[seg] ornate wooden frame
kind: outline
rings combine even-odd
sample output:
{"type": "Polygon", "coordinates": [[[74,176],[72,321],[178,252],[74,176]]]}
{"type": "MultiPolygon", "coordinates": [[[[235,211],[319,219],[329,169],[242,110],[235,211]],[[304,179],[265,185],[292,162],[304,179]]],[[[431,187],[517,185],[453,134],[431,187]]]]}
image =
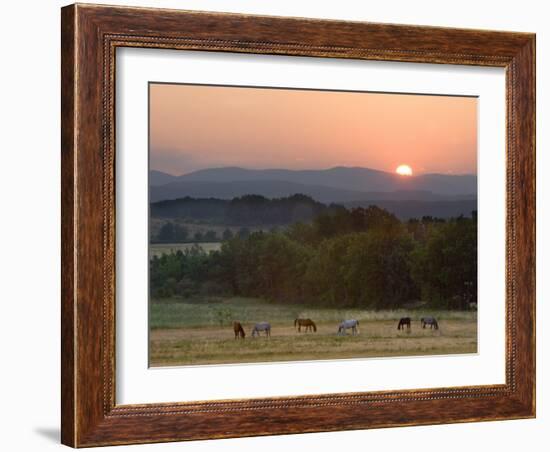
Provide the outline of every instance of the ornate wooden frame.
{"type": "Polygon", "coordinates": [[[62,8],[62,382],[62,443],[75,447],[355,429],[535,417],[535,34],[241,15],[76,4],[62,8]],[[119,406],[115,404],[115,335],[115,178],[114,105],[115,51],[116,47],[141,47],[362,59],[505,67],[506,73],[507,136],[506,303],[506,383],[501,385],[220,401],[119,406]]]}

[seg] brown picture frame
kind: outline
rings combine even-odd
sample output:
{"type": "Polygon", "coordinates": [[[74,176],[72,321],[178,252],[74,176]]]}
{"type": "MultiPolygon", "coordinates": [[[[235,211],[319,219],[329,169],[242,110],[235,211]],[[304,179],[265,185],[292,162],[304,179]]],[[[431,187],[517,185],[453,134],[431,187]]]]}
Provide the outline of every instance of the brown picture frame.
{"type": "Polygon", "coordinates": [[[62,408],[61,435],[63,444],[76,447],[358,429],[396,426],[527,418],[535,417],[535,34],[257,16],[75,4],[62,8],[62,354],[61,362],[62,408]],[[115,104],[115,51],[117,47],[138,47],[339,58],[502,67],[506,70],[506,213],[506,383],[499,385],[334,394],[308,396],[119,406],[115,402],[115,104]]]}

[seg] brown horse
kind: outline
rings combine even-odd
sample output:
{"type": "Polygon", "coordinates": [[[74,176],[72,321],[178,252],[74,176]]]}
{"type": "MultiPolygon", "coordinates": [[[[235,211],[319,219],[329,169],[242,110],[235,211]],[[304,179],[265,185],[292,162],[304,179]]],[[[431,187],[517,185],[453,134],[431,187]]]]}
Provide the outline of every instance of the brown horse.
{"type": "Polygon", "coordinates": [[[239,338],[239,337],[243,339],[245,338],[245,332],[240,322],[236,321],[233,322],[233,326],[235,337],[235,339],[239,338]]]}
{"type": "Polygon", "coordinates": [[[411,318],[409,317],[405,317],[400,319],[398,325],[397,329],[400,330],[405,329],[406,326],[408,331],[411,329],[411,318]]]}
{"type": "Polygon", "coordinates": [[[313,332],[316,332],[317,330],[316,324],[310,319],[302,319],[299,318],[295,319],[294,324],[295,328],[298,327],[298,332],[301,332],[301,326],[305,327],[305,331],[306,333],[309,331],[313,330],[313,332]]]}

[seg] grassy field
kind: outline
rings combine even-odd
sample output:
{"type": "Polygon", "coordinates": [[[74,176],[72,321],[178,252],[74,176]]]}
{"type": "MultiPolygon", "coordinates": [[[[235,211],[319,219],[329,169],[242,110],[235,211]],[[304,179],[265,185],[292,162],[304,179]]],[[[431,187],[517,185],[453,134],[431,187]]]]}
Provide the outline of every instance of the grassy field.
{"type": "MultiPolygon", "coordinates": [[[[179,250],[183,251],[195,245],[194,243],[174,243],[166,244],[149,244],[150,252],[150,256],[159,256],[163,254],[168,254],[177,252],[179,250]]],[[[203,249],[207,253],[211,251],[219,250],[221,247],[221,242],[202,242],[196,244],[203,249]]]]}
{"type": "Polygon", "coordinates": [[[150,319],[150,366],[264,362],[298,360],[332,359],[467,353],[475,353],[477,349],[477,317],[475,312],[441,311],[372,311],[353,309],[310,308],[305,306],[271,304],[259,299],[232,298],[222,299],[213,299],[194,302],[184,302],[177,300],[156,300],[151,304],[150,319]],[[353,318],[360,320],[358,336],[336,336],[337,325],[341,320],[353,318]],[[294,329],[293,322],[296,317],[312,318],[318,326],[317,333],[299,333],[294,329]],[[250,333],[254,323],[268,320],[272,326],[272,337],[251,338],[250,333]],[[419,318],[430,314],[436,317],[440,326],[439,330],[421,329],[419,318]],[[247,335],[245,340],[235,340],[231,324],[234,319],[242,323],[247,335]],[[397,331],[397,322],[403,315],[413,318],[411,333],[397,331]]]}
{"type": "MultiPolygon", "coordinates": [[[[219,239],[223,236],[224,230],[229,229],[235,236],[243,226],[237,225],[211,223],[174,218],[150,218],[150,232],[152,236],[156,236],[163,225],[168,222],[174,223],[186,228],[189,234],[189,237],[193,237],[195,233],[200,233],[204,234],[208,231],[214,231],[219,239]]],[[[251,232],[262,231],[269,231],[273,228],[284,229],[284,227],[279,225],[247,225],[246,228],[251,232]]]]}

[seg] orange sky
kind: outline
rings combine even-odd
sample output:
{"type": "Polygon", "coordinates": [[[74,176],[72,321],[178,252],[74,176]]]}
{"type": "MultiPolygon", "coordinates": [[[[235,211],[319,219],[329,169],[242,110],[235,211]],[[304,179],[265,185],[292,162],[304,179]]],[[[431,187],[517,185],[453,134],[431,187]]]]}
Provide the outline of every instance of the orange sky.
{"type": "Polygon", "coordinates": [[[477,123],[477,98],[436,96],[277,89],[155,84],[150,84],[150,168],[177,175],[209,167],[234,166],[253,168],[318,169],[338,166],[360,166],[393,172],[399,164],[409,164],[415,173],[476,173],[477,123]]]}

